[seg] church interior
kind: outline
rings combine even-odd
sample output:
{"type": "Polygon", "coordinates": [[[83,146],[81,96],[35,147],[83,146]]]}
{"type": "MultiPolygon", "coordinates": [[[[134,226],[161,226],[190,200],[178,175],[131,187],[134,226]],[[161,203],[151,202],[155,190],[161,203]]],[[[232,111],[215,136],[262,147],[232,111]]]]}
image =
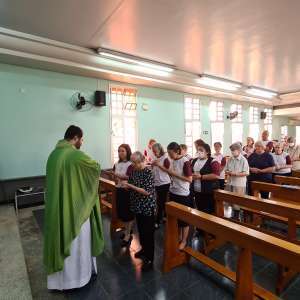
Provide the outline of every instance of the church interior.
{"type": "Polygon", "coordinates": [[[182,299],[227,300],[273,299],[300,300],[300,57],[299,20],[300,2],[296,0],[189,0],[68,0],[37,1],[0,0],[0,221],[0,300],[64,299],[73,300],[111,299],[176,300],[182,299]],[[86,269],[89,275],[75,283],[74,278],[86,269]],[[81,258],[87,253],[88,264],[81,258]]]}

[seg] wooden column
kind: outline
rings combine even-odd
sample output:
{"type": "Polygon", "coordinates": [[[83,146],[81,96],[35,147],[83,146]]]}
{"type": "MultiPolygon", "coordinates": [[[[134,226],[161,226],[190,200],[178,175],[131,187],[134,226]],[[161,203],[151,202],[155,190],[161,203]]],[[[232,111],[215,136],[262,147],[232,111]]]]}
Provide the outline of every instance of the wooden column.
{"type": "Polygon", "coordinates": [[[165,241],[164,252],[164,259],[163,272],[168,272],[173,268],[187,262],[188,257],[186,253],[179,251],[178,246],[179,246],[178,231],[178,223],[177,218],[173,217],[168,214],[168,209],[166,209],[167,213],[167,220],[165,230],[165,238],[164,243],[165,241]]]}
{"type": "Polygon", "coordinates": [[[244,248],[240,248],[237,266],[236,277],[236,290],[235,299],[238,300],[253,300],[253,295],[254,297],[253,291],[252,258],[252,254],[250,250],[244,248]]]}

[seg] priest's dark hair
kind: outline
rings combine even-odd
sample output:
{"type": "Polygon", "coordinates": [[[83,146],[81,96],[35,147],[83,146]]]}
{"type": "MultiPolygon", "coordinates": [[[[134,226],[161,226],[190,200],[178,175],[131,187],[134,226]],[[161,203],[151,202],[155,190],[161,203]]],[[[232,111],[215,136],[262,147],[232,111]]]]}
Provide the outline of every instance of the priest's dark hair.
{"type": "Polygon", "coordinates": [[[65,133],[64,138],[66,140],[71,140],[75,138],[77,136],[78,138],[82,138],[83,134],[83,132],[81,128],[77,126],[73,125],[72,125],[70,126],[69,126],[65,133]]]}

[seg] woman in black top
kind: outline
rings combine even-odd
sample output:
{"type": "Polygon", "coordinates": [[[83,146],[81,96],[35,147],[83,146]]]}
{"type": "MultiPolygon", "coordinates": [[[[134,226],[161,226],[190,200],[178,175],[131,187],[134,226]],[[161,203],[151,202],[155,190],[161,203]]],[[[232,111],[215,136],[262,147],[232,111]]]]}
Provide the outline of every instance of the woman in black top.
{"type": "MultiPolygon", "coordinates": [[[[265,147],[261,140],[255,143],[255,152],[250,155],[248,159],[248,163],[250,168],[250,174],[248,177],[248,191],[249,195],[252,195],[251,182],[254,181],[259,181],[272,183],[273,173],[275,166],[274,160],[272,155],[265,151],[265,147]]],[[[262,198],[269,199],[269,192],[260,192],[262,198]]]]}
{"type": "Polygon", "coordinates": [[[155,219],[156,204],[154,180],[152,172],[145,164],[145,158],[143,154],[138,151],[132,154],[131,159],[134,168],[129,177],[128,182],[122,182],[123,187],[130,189],[131,210],[135,213],[139,236],[142,249],[134,255],[137,258],[141,258],[143,261],[142,271],[146,271],[152,268],[154,256],[154,241],[155,219]]]}
{"type": "Polygon", "coordinates": [[[207,213],[214,213],[215,209],[213,193],[213,190],[219,188],[219,184],[220,166],[219,162],[215,160],[211,157],[211,150],[209,144],[205,144],[198,147],[198,158],[196,158],[192,161],[193,177],[193,190],[195,198],[195,202],[198,210],[203,211],[207,213]]]}

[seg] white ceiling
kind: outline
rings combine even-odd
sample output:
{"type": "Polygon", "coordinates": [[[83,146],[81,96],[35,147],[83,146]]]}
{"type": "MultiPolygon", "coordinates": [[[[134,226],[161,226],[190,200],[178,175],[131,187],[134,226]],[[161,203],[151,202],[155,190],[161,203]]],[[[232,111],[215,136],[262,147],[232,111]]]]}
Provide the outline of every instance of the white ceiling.
{"type": "Polygon", "coordinates": [[[174,65],[178,68],[195,73],[205,73],[227,78],[248,84],[267,88],[282,92],[286,92],[300,90],[300,41],[299,36],[300,20],[299,16],[300,8],[300,0],[157,0],[25,0],[0,0],[0,26],[52,39],[86,47],[103,47],[174,65]]]}

